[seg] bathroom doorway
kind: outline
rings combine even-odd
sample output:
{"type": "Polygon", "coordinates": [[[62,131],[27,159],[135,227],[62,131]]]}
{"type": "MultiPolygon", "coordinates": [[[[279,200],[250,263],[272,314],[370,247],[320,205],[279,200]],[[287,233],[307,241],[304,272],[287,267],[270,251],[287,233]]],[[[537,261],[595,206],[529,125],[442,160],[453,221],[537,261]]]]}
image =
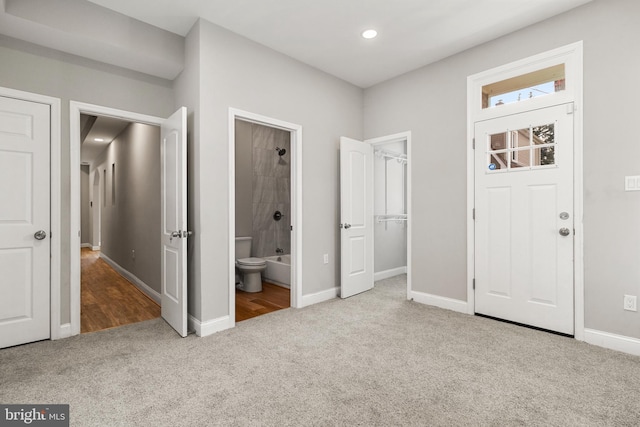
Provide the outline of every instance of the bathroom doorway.
{"type": "Polygon", "coordinates": [[[299,195],[300,169],[300,127],[295,125],[237,110],[230,110],[230,165],[233,172],[230,184],[230,194],[234,196],[230,208],[230,231],[234,234],[229,249],[231,261],[230,266],[230,319],[236,322],[289,307],[297,307],[300,299],[298,283],[301,240],[299,195]]]}

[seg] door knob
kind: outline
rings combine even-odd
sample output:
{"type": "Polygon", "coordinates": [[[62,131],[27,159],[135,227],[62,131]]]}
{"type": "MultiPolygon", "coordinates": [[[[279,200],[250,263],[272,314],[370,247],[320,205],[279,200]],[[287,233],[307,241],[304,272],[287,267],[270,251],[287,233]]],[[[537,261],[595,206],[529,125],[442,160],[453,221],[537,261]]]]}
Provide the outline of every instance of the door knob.
{"type": "Polygon", "coordinates": [[[35,233],[34,234],[34,238],[37,240],[42,240],[46,238],[47,234],[44,230],[40,230],[35,233]]]}
{"type": "Polygon", "coordinates": [[[562,236],[568,236],[570,234],[570,230],[568,228],[562,227],[564,228],[560,228],[559,233],[562,236]]]}
{"type": "Polygon", "coordinates": [[[347,229],[351,228],[351,224],[346,224],[345,223],[344,228],[347,229]]]}
{"type": "Polygon", "coordinates": [[[174,237],[180,238],[182,237],[182,233],[179,229],[178,231],[173,231],[171,234],[172,239],[174,237]]]}

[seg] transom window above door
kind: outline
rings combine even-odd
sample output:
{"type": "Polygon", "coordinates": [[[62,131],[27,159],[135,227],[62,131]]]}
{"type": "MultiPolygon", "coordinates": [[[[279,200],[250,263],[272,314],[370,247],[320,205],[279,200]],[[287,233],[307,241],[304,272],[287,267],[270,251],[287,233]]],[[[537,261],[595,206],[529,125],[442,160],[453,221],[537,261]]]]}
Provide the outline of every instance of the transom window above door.
{"type": "Polygon", "coordinates": [[[555,167],[555,150],[556,146],[555,135],[555,123],[550,123],[516,130],[506,130],[500,133],[486,135],[487,172],[502,172],[514,170],[527,170],[555,167]]]}
{"type": "Polygon", "coordinates": [[[482,109],[498,107],[508,104],[524,101],[530,99],[552,94],[565,90],[566,83],[565,78],[565,63],[552,66],[482,86],[482,109]]]}

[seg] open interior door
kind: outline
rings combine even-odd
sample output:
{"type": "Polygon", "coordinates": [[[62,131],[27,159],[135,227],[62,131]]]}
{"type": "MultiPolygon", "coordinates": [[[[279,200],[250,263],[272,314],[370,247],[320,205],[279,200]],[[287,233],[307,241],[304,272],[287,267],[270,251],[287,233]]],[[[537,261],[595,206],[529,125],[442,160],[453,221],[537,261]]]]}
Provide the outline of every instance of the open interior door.
{"type": "Polygon", "coordinates": [[[187,334],[187,238],[191,232],[187,232],[186,143],[186,117],[187,111],[185,107],[181,107],[161,125],[161,178],[162,216],[161,220],[162,270],[161,312],[164,319],[184,338],[187,334]]]}
{"type": "Polygon", "coordinates": [[[373,147],[369,144],[341,136],[340,145],[341,231],[341,298],[346,298],[373,288],[374,278],[373,217],[373,147]]]}

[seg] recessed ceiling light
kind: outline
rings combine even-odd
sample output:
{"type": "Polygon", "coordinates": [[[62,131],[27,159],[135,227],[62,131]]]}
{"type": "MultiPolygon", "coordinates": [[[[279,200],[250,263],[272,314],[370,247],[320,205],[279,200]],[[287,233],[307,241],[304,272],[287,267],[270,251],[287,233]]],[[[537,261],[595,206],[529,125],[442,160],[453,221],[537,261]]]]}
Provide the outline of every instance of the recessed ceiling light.
{"type": "Polygon", "coordinates": [[[94,138],[94,141],[97,142],[104,142],[104,139],[102,138],[94,138]]]}
{"type": "Polygon", "coordinates": [[[377,31],[373,29],[369,29],[362,32],[362,37],[366,39],[372,39],[376,37],[377,35],[377,31]]]}

